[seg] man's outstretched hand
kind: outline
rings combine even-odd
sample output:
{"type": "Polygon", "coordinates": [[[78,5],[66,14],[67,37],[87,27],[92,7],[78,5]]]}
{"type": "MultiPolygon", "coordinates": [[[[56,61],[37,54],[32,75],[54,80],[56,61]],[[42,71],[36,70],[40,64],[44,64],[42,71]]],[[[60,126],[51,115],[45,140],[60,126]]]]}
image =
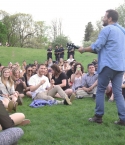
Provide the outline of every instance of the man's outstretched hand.
{"type": "Polygon", "coordinates": [[[81,47],[77,50],[81,53],[84,53],[85,51],[86,50],[82,47],[81,47]]]}

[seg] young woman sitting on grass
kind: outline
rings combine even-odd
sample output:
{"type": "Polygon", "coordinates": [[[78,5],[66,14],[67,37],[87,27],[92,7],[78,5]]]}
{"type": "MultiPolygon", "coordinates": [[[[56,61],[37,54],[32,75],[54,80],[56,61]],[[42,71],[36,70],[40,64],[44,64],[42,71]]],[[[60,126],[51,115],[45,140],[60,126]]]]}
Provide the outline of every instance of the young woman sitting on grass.
{"type": "Polygon", "coordinates": [[[76,72],[71,75],[72,88],[75,94],[76,90],[79,90],[77,89],[82,87],[82,77],[85,75],[84,70],[84,69],[81,63],[76,63],[74,67],[74,72],[76,72]]]}
{"type": "Polygon", "coordinates": [[[27,65],[26,67],[26,71],[23,76],[27,87],[25,90],[25,92],[28,97],[32,97],[29,85],[29,79],[31,78],[32,74],[32,69],[31,65],[27,65]]]}
{"type": "MultiPolygon", "coordinates": [[[[70,98],[71,102],[74,100],[75,96],[73,92],[68,83],[68,79],[67,76],[63,71],[62,73],[58,65],[55,64],[51,66],[52,74],[52,79],[55,86],[56,86],[56,85],[61,87],[65,92],[68,96],[70,98]]],[[[56,97],[60,97],[58,93],[56,96],[56,97]]]]}
{"type": "Polygon", "coordinates": [[[1,98],[1,99],[3,102],[5,107],[11,110],[8,110],[11,112],[12,110],[16,111],[16,107],[18,104],[19,102],[19,105],[21,101],[19,97],[18,96],[18,92],[15,91],[14,87],[14,83],[12,79],[11,78],[10,73],[10,69],[8,67],[4,67],[2,70],[0,81],[1,98]],[[9,108],[8,106],[9,104],[9,108]]]}
{"type": "Polygon", "coordinates": [[[24,91],[27,87],[25,82],[24,77],[20,77],[20,70],[17,68],[16,68],[12,70],[12,78],[14,82],[14,87],[16,92],[17,90],[19,93],[19,97],[21,97],[21,98],[25,96],[24,93],[24,91]]]}
{"type": "Polygon", "coordinates": [[[4,130],[5,131],[1,131],[0,134],[0,145],[16,145],[18,140],[19,140],[19,139],[24,133],[22,129],[18,127],[14,127],[17,125],[26,125],[30,123],[30,120],[26,119],[25,120],[25,115],[22,113],[15,113],[11,115],[8,114],[1,100],[0,102],[0,130],[4,130]]]}

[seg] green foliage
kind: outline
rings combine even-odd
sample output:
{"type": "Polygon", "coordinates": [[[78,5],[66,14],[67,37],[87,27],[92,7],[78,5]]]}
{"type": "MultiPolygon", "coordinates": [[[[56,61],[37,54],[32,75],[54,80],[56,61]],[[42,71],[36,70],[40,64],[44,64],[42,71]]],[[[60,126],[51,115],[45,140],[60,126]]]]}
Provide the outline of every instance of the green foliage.
{"type": "Polygon", "coordinates": [[[90,46],[92,43],[91,41],[84,41],[83,46],[86,47],[90,46]]]}
{"type": "Polygon", "coordinates": [[[6,36],[7,32],[5,25],[1,22],[0,23],[0,41],[1,43],[5,43],[7,38],[6,36]]]}
{"type": "Polygon", "coordinates": [[[93,31],[93,26],[91,22],[88,22],[87,26],[86,24],[85,32],[84,41],[89,41],[90,39],[90,37],[93,31]]]}
{"type": "Polygon", "coordinates": [[[68,38],[67,37],[63,35],[60,35],[56,37],[54,41],[53,39],[52,45],[54,49],[56,45],[60,46],[61,44],[65,49],[67,42],[69,42],[68,38]]]}
{"type": "Polygon", "coordinates": [[[119,14],[119,21],[118,19],[119,24],[123,26],[124,28],[125,26],[125,0],[123,4],[122,4],[117,8],[116,9],[119,14]]]}
{"type": "Polygon", "coordinates": [[[4,40],[8,42],[10,46],[23,47],[41,48],[47,45],[49,41],[48,40],[48,31],[49,27],[47,27],[43,21],[39,21],[37,22],[33,21],[32,16],[30,14],[18,13],[17,13],[13,15],[9,15],[8,13],[1,11],[0,10],[1,22],[6,26],[7,32],[6,36],[7,38],[8,39],[4,40]]]}

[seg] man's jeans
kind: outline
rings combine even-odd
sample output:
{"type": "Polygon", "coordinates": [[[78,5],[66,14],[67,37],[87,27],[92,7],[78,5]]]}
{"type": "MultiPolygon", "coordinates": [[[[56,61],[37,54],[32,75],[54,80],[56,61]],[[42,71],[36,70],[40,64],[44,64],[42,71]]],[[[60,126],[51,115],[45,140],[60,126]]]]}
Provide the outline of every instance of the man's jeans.
{"type": "Polygon", "coordinates": [[[119,118],[124,121],[125,121],[125,101],[122,94],[122,90],[121,86],[124,72],[122,71],[117,71],[113,70],[108,67],[104,67],[102,71],[98,76],[98,81],[96,97],[96,101],[95,114],[102,116],[104,113],[104,106],[105,94],[104,96],[106,88],[110,80],[111,80],[112,84],[112,88],[114,96],[114,100],[115,99],[118,111],[119,118]]]}

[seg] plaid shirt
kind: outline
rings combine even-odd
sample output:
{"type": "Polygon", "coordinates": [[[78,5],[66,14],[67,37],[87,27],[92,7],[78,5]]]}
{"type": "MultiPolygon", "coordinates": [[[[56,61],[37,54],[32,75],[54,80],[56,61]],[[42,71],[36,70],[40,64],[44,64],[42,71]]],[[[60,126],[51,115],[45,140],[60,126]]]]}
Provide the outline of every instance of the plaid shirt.
{"type": "Polygon", "coordinates": [[[88,73],[82,77],[82,85],[83,87],[87,87],[88,88],[92,86],[98,78],[98,75],[95,71],[92,77],[89,73],[88,73]]]}

